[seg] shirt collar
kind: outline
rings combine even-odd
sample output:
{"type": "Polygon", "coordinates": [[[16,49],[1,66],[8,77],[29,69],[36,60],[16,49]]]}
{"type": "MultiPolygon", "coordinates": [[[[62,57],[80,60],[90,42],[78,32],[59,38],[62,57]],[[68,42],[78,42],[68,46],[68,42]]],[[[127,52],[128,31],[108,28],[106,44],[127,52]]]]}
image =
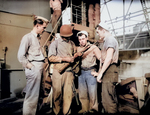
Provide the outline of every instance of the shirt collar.
{"type": "Polygon", "coordinates": [[[91,44],[90,43],[90,42],[87,42],[86,46],[91,44]]]}
{"type": "Polygon", "coordinates": [[[32,30],[31,32],[36,38],[38,34],[36,33],[32,30]]]}
{"type": "Polygon", "coordinates": [[[61,42],[65,42],[70,43],[70,38],[69,40],[65,40],[61,38],[58,39],[61,39],[61,42]]]}

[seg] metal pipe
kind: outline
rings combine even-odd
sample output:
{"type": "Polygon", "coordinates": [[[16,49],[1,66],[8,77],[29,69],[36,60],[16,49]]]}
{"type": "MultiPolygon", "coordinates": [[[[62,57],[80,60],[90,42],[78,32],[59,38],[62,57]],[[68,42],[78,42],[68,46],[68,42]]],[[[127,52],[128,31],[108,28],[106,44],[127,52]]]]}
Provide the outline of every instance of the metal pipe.
{"type": "Polygon", "coordinates": [[[76,24],[77,22],[77,9],[76,11],[76,24]]]}
{"type": "MultiPolygon", "coordinates": [[[[113,27],[113,31],[117,40],[118,41],[115,31],[114,26],[112,22],[111,20],[112,27],[113,27]]],[[[106,5],[107,10],[110,20],[112,19],[111,18],[110,13],[108,9],[107,4],[106,5]]],[[[106,3],[106,0],[105,1],[106,3]]]]}
{"type": "Polygon", "coordinates": [[[70,11],[71,15],[70,13],[71,19],[71,24],[73,22],[72,13],[72,8],[73,8],[72,4],[72,0],[71,1],[71,13],[70,11]]]}
{"type": "Polygon", "coordinates": [[[125,16],[125,19],[128,13],[130,8],[133,1],[134,0],[131,0],[129,7],[125,16]]]}
{"type": "Polygon", "coordinates": [[[125,49],[125,0],[123,0],[123,49],[125,49]]]}
{"type": "MultiPolygon", "coordinates": [[[[129,16],[130,16],[134,14],[139,13],[141,12],[141,15],[143,15],[143,10],[139,10],[141,11],[137,11],[132,13],[127,14],[126,17],[129,16]]],[[[113,19],[112,20],[115,20],[121,18],[122,21],[123,16],[119,16],[121,17],[117,17],[113,19]]],[[[110,22],[111,20],[106,20],[106,22],[110,22]]],[[[132,17],[138,16],[136,15],[132,17]]],[[[149,9],[150,9],[150,8],[146,8],[149,9]]],[[[150,13],[149,11],[148,13],[150,13]]],[[[132,18],[131,16],[130,18],[132,18]]],[[[138,15],[139,15],[140,14],[138,14],[138,15]]]]}
{"type": "MultiPolygon", "coordinates": [[[[125,20],[127,20],[131,21],[128,19],[136,17],[143,15],[143,13],[133,16],[129,17],[130,18],[125,18],[125,20]]],[[[122,21],[124,19],[119,19],[121,20],[113,21],[112,23],[116,23],[122,21]]],[[[110,24],[111,24],[111,23],[107,23],[110,24]]],[[[150,13],[149,11],[148,13],[150,13]]],[[[106,22],[107,22],[107,21],[106,20],[106,22]]]]}
{"type": "Polygon", "coordinates": [[[148,29],[149,34],[150,36],[150,30],[149,25],[150,27],[149,20],[149,14],[148,16],[146,5],[144,0],[140,0],[141,2],[142,7],[145,19],[147,22],[146,24],[148,29]]]}
{"type": "MultiPolygon", "coordinates": [[[[137,24],[132,24],[134,25],[125,26],[125,28],[131,27],[136,25],[137,24]]],[[[122,27],[118,28],[114,29],[117,30],[124,28],[122,27]]],[[[147,22],[143,22],[143,24],[145,23],[147,22]]]]}

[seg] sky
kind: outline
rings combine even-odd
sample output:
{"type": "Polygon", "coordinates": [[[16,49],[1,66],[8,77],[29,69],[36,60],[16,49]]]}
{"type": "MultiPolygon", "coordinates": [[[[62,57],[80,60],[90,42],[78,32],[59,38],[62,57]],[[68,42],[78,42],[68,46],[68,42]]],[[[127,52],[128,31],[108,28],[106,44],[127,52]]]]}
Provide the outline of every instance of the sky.
{"type": "MultiPolygon", "coordinates": [[[[123,0],[113,0],[109,2],[106,5],[102,3],[104,3],[104,0],[101,0],[101,22],[106,22],[113,30],[113,27],[116,29],[117,29],[116,32],[115,34],[118,35],[122,35],[123,33],[123,14],[128,14],[127,19],[125,22],[125,26],[129,26],[131,27],[126,27],[125,30],[125,34],[133,33],[136,31],[133,28],[135,25],[140,23],[146,20],[145,19],[145,18],[143,14],[142,6],[140,0],[133,0],[132,4],[131,5],[131,0],[125,0],[124,6],[123,4],[123,0]],[[116,21],[114,22],[112,27],[112,25],[110,20],[111,18],[113,22],[116,21]],[[120,28],[122,29],[118,29],[116,28],[120,28]],[[120,21],[117,20],[122,20],[120,21]],[[120,17],[122,18],[119,18],[120,17]]],[[[146,2],[147,8],[150,8],[150,2],[146,2]]],[[[147,29],[147,28],[145,25],[142,30],[142,31],[146,31],[147,29]]],[[[150,9],[146,10],[150,12],[150,9]]],[[[149,14],[150,16],[150,13],[148,13],[149,14]]]]}

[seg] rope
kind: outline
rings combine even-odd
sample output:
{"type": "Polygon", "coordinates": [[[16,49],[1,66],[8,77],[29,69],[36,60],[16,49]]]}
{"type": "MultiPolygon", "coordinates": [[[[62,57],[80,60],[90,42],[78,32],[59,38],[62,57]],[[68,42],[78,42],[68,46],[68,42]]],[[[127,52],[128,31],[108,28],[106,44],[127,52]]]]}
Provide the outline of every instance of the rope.
{"type": "Polygon", "coordinates": [[[60,21],[64,13],[69,5],[68,3],[67,5],[64,12],[63,13],[57,22],[51,33],[48,37],[46,41],[42,47],[44,48],[47,43],[52,35],[52,34],[54,31],[56,27],[60,21]]]}

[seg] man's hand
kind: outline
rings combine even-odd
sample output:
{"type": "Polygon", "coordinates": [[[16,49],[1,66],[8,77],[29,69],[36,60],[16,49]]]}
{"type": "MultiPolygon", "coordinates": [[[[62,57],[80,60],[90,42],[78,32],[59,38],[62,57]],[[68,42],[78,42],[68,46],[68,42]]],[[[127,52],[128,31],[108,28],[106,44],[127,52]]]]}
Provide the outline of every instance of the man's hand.
{"type": "Polygon", "coordinates": [[[102,74],[100,73],[95,72],[97,71],[92,71],[91,73],[95,78],[97,75],[97,82],[101,83],[102,74]]]}
{"type": "Polygon", "coordinates": [[[33,65],[31,63],[27,63],[26,68],[31,69],[33,65]]]}
{"type": "Polygon", "coordinates": [[[102,79],[102,74],[100,72],[97,77],[97,82],[101,83],[102,82],[101,77],[102,79]]]}
{"type": "Polygon", "coordinates": [[[82,53],[80,52],[78,52],[74,54],[74,58],[79,57],[77,56],[82,56],[82,53]]]}
{"type": "Polygon", "coordinates": [[[65,57],[61,59],[63,60],[61,61],[64,61],[72,63],[74,62],[74,58],[72,57],[65,57]]]}
{"type": "Polygon", "coordinates": [[[92,71],[91,73],[94,77],[98,76],[98,73],[96,71],[92,71]]]}

